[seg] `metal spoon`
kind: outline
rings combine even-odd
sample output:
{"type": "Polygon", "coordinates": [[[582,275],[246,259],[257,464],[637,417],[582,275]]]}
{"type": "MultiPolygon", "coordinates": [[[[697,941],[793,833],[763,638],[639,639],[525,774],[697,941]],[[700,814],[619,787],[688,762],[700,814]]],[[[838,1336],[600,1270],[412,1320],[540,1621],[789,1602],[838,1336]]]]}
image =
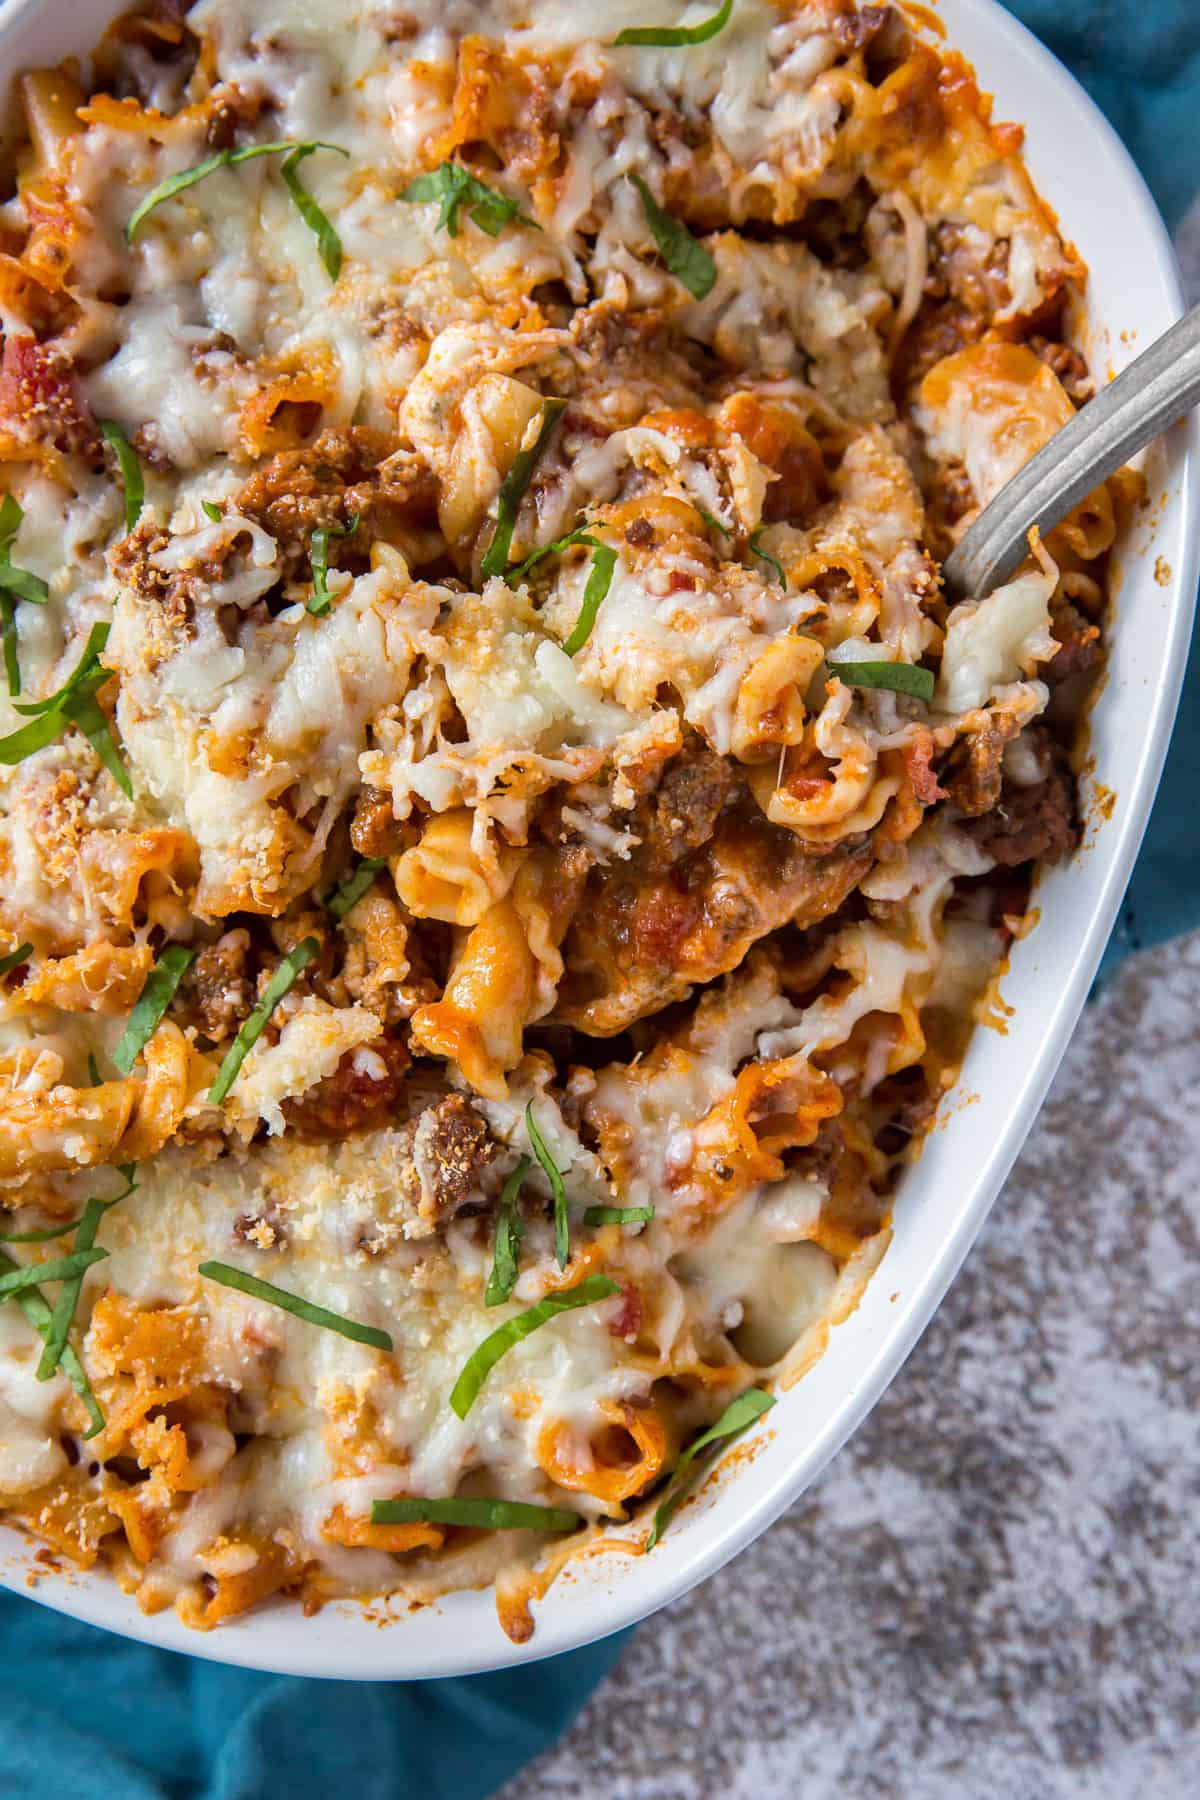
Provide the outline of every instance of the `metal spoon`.
{"type": "Polygon", "coordinates": [[[942,572],[947,594],[953,599],[986,595],[1009,576],[1028,553],[1027,534],[1034,525],[1046,532],[1102,481],[1200,400],[1200,305],[1191,309],[1078,412],[993,498],[945,561],[942,572]]]}

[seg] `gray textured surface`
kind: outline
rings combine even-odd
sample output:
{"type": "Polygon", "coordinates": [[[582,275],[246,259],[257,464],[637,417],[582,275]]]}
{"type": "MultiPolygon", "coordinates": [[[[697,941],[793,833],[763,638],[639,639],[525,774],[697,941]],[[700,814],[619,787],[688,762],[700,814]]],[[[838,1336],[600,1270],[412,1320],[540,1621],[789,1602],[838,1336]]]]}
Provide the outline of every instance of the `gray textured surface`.
{"type": "Polygon", "coordinates": [[[1200,1614],[1195,1538],[1200,1482],[1200,1107],[1200,934],[1129,965],[1084,1018],[1035,1130],[981,1238],[925,1337],[874,1413],[806,1496],[767,1534],[710,1582],[646,1624],[563,1744],[528,1769],[503,1798],[638,1800],[977,1800],[1192,1800],[1200,1767],[1200,1614]]]}
{"type": "MultiPolygon", "coordinates": [[[[1200,934],[1134,961],[1085,1015],[1033,1134],[971,1257],[918,1348],[875,1412],[807,1495],[755,1545],[703,1587],[647,1623],[565,1740],[503,1791],[507,1800],[877,1800],[1191,1800],[1200,1790],[1200,1597],[1195,1546],[1200,1494],[1200,934]]],[[[1200,298],[1200,203],[1177,239],[1192,300],[1200,298]]]]}

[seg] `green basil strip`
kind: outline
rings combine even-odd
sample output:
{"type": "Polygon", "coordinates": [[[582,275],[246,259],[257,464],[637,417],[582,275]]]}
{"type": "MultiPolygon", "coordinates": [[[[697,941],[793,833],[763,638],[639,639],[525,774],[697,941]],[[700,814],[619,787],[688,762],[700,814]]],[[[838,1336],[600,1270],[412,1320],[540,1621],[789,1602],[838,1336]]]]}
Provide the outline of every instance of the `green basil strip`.
{"type": "MultiPolygon", "coordinates": [[[[80,1359],[69,1343],[64,1349],[59,1360],[61,1368],[88,1412],[91,1428],[84,1434],[85,1440],[93,1438],[105,1427],[104,1416],[97,1402],[80,1359]]],[[[51,1308],[38,1287],[29,1287],[18,1292],[14,1297],[32,1326],[44,1339],[49,1331],[52,1317],[51,1308]]],[[[0,1271],[16,1271],[20,1266],[4,1252],[0,1251],[0,1271]]]]}
{"type": "Polygon", "coordinates": [[[96,420],[102,435],[113,449],[118,461],[124,493],[127,533],[135,527],[144,503],[144,477],[138,456],[120,426],[113,420],[96,420]]]}
{"type": "Polygon", "coordinates": [[[102,1077],[94,1053],[89,1050],[87,1058],[87,1067],[90,1086],[98,1086],[102,1084],[102,1077]]]}
{"type": "Polygon", "coordinates": [[[0,739],[0,764],[15,765],[54,742],[63,735],[71,722],[64,713],[54,710],[0,739]]]}
{"type": "Polygon", "coordinates": [[[36,716],[59,710],[68,698],[83,687],[93,691],[92,684],[98,689],[109,677],[110,671],[99,666],[99,654],[105,646],[110,632],[110,626],[106,621],[92,624],[80,661],[59,690],[41,700],[15,703],[14,710],[25,716],[36,716]]]}
{"type": "Polygon", "coordinates": [[[0,1242],[9,1243],[35,1243],[48,1242],[69,1235],[76,1230],[82,1221],[82,1215],[76,1218],[48,1228],[23,1232],[0,1232],[0,1242]]]}
{"type": "Polygon", "coordinates": [[[731,534],[730,529],[711,513],[700,507],[696,507],[695,509],[707,527],[728,538],[731,534]]]}
{"type": "Polygon", "coordinates": [[[112,1063],[122,1075],[129,1075],[142,1050],[165,1015],[184,975],[197,955],[197,950],[173,943],[165,949],[150,972],[130,1016],[124,1033],[112,1054],[112,1063]]]}
{"type": "Polygon", "coordinates": [[[565,399],[549,398],[544,401],[539,430],[533,443],[529,448],[518,453],[499,490],[496,527],[481,562],[481,573],[485,579],[504,574],[508,564],[512,539],[521,503],[541,457],[567,404],[565,399]]]}
{"type": "MultiPolygon", "coordinates": [[[[63,1361],[82,1288],[82,1272],[65,1282],[55,1303],[44,1339],[44,1347],[36,1372],[40,1381],[49,1380],[63,1361]]],[[[134,1191],[136,1184],[133,1165],[121,1165],[118,1170],[124,1177],[126,1186],[108,1201],[93,1197],[88,1199],[76,1230],[73,1252],[98,1258],[108,1255],[106,1251],[93,1249],[99,1224],[105,1213],[134,1191]]],[[[40,1265],[43,1272],[49,1265],[40,1265]]]]}
{"type": "Polygon", "coordinates": [[[656,245],[667,267],[697,300],[703,300],[716,282],[716,264],[706,247],[693,237],[684,225],[659,206],[645,181],[638,174],[630,172],[629,178],[638,190],[647,222],[656,245]]]}
{"type": "Polygon", "coordinates": [[[932,699],[935,687],[935,677],[933,672],[921,666],[885,660],[871,660],[866,662],[829,661],[827,666],[835,677],[848,685],[866,688],[887,689],[917,698],[927,703],[932,699]]]}
{"type": "Polygon", "coordinates": [[[522,1156],[507,1181],[501,1195],[497,1213],[493,1259],[485,1293],[485,1304],[490,1307],[503,1303],[509,1299],[518,1278],[520,1251],[525,1229],[515,1207],[524,1179],[532,1165],[530,1156],[522,1156]]]}
{"type": "Polygon", "coordinates": [[[331,539],[345,539],[354,535],[360,525],[360,515],[355,514],[344,527],[321,527],[314,530],[311,541],[310,560],[314,591],[307,604],[307,611],[314,616],[323,616],[329,612],[333,597],[328,590],[328,547],[331,539]]]}
{"type": "Polygon", "coordinates": [[[593,553],[591,566],[585,586],[579,615],[575,625],[562,646],[567,655],[574,657],[585,645],[592,632],[599,609],[609,590],[616,565],[617,553],[612,547],[598,543],[593,553]]]}
{"type": "Polygon", "coordinates": [[[33,573],[14,566],[11,561],[12,548],[24,514],[15,496],[6,492],[0,500],[0,636],[3,640],[3,654],[9,695],[16,696],[21,690],[15,601],[22,600],[41,605],[47,601],[49,592],[47,583],[33,573]]]}
{"type": "Polygon", "coordinates": [[[655,1216],[654,1205],[637,1207],[622,1207],[603,1205],[595,1205],[587,1207],[583,1216],[584,1223],[591,1226],[639,1224],[651,1222],[655,1216]]]}
{"type": "Polygon", "coordinates": [[[48,584],[39,576],[12,565],[11,555],[17,534],[24,517],[24,512],[14,494],[6,493],[0,499],[0,587],[18,598],[38,604],[45,604],[49,594],[48,584]]]}
{"type": "Polygon", "coordinates": [[[95,698],[89,695],[70,699],[64,706],[64,714],[85,735],[103,764],[126,795],[132,799],[133,791],[131,779],[113,739],[107,717],[95,698]]]}
{"type": "Polygon", "coordinates": [[[33,946],[29,943],[23,943],[14,950],[0,958],[0,979],[6,976],[31,958],[33,951],[33,946]]]}
{"type": "Polygon", "coordinates": [[[769,566],[783,588],[787,586],[786,574],[781,561],[769,551],[761,547],[761,538],[767,526],[761,524],[750,534],[749,547],[751,553],[769,566]]]}
{"type": "Polygon", "coordinates": [[[566,1532],[579,1528],[584,1522],[580,1515],[565,1509],[487,1498],[405,1498],[375,1501],[372,1505],[371,1524],[428,1523],[501,1530],[527,1529],[566,1532]]]}
{"type": "Polygon", "coordinates": [[[207,1261],[199,1265],[199,1273],[208,1279],[274,1305],[308,1323],[331,1331],[360,1343],[386,1351],[393,1351],[393,1340],[386,1332],[344,1317],[248,1273],[217,1261],[207,1261]]]}
{"type": "Polygon", "coordinates": [[[648,27],[623,29],[613,41],[615,46],[643,46],[672,47],[699,44],[716,37],[729,22],[733,8],[733,0],[725,0],[718,12],[698,25],[688,28],[648,27]]]}
{"type": "Polygon", "coordinates": [[[10,697],[15,696],[21,692],[21,676],[19,662],[19,646],[16,622],[16,612],[11,596],[0,588],[0,637],[3,643],[3,657],[7,684],[10,697]]]}
{"type": "Polygon", "coordinates": [[[694,1473],[690,1468],[699,1452],[718,1440],[726,1439],[741,1432],[775,1404],[774,1397],[759,1389],[751,1387],[729,1405],[714,1425],[697,1437],[681,1455],[669,1482],[664,1498],[655,1511],[650,1533],[645,1546],[647,1552],[654,1547],[691,1486],[694,1473]]]}
{"type": "Polygon", "coordinates": [[[340,274],[343,260],[343,249],[339,234],[313,196],[304,186],[297,172],[300,163],[322,146],[315,143],[307,143],[298,146],[289,153],[281,166],[280,174],[301,218],[316,238],[319,254],[331,281],[336,283],[340,274]]]}
{"type": "Polygon", "coordinates": [[[0,764],[14,765],[60,738],[72,723],[86,735],[103,762],[128,795],[132,793],[131,784],[112,739],[106,716],[94,697],[111,677],[111,671],[99,665],[98,656],[108,638],[109,624],[93,624],[80,662],[59,691],[37,702],[13,702],[14,710],[30,718],[31,722],[0,740],[0,764]]]}
{"type": "Polygon", "coordinates": [[[586,522],[563,537],[534,550],[522,561],[507,568],[504,572],[504,578],[511,585],[524,578],[532,568],[547,556],[560,554],[568,548],[579,545],[597,548],[599,541],[592,536],[586,522]]]}
{"type": "Polygon", "coordinates": [[[217,504],[208,500],[201,500],[201,507],[207,518],[214,523],[220,522],[224,517],[221,507],[217,504]]]}
{"type": "Polygon", "coordinates": [[[309,936],[283,957],[271,977],[259,1003],[243,1024],[223,1060],[208,1096],[210,1103],[220,1104],[228,1094],[248,1053],[257,1041],[276,1006],[291,988],[298,976],[320,952],[321,945],[316,938],[309,936]]]}
{"type": "Polygon", "coordinates": [[[387,866],[386,858],[363,858],[351,874],[344,880],[326,902],[326,910],[337,920],[341,921],[372,885],[377,874],[387,866]]]}
{"type": "Polygon", "coordinates": [[[561,1173],[553,1160],[536,1124],[530,1102],[525,1109],[525,1124],[533,1153],[550,1182],[554,1205],[556,1260],[560,1269],[564,1269],[569,1259],[569,1221],[566,1192],[561,1173]]]}
{"type": "Polygon", "coordinates": [[[318,140],[284,140],[252,145],[235,150],[227,148],[216,153],[190,168],[167,178],[146,194],[135,209],[125,228],[126,240],[132,244],[144,219],[154,209],[218,170],[260,157],[275,154],[288,155],[300,149],[308,153],[317,149],[328,149],[348,157],[349,152],[338,145],[318,140]]]}
{"type": "Polygon", "coordinates": [[[540,230],[536,222],[520,212],[517,203],[480,181],[460,163],[447,160],[435,170],[416,177],[398,197],[405,202],[438,203],[441,209],[434,230],[444,228],[451,237],[457,236],[460,224],[459,213],[465,205],[472,221],[491,237],[497,237],[507,224],[514,220],[540,230]]]}
{"type": "Polygon", "coordinates": [[[0,589],[20,599],[36,604],[45,604],[49,594],[48,584],[34,573],[19,568],[4,560],[0,560],[0,589]]]}
{"type": "Polygon", "coordinates": [[[462,1369],[450,1394],[450,1406],[460,1419],[465,1418],[490,1372],[506,1353],[540,1326],[561,1313],[598,1302],[621,1292],[617,1283],[604,1275],[590,1275],[572,1288],[562,1292],[548,1294],[526,1311],[506,1321],[479,1344],[462,1369]]]}
{"type": "MultiPolygon", "coordinates": [[[[59,1366],[89,1413],[90,1428],[82,1434],[85,1441],[92,1439],[104,1430],[106,1420],[92,1389],[81,1359],[73,1347],[69,1344],[64,1347],[59,1359],[59,1366]]],[[[35,1292],[18,1297],[31,1322],[37,1324],[29,1304],[31,1300],[41,1300],[41,1296],[35,1292]]]]}
{"type": "Polygon", "coordinates": [[[18,1268],[0,1277],[0,1299],[45,1282],[52,1281],[69,1281],[95,1263],[107,1257],[108,1252],[97,1247],[74,1251],[68,1256],[18,1268]]]}

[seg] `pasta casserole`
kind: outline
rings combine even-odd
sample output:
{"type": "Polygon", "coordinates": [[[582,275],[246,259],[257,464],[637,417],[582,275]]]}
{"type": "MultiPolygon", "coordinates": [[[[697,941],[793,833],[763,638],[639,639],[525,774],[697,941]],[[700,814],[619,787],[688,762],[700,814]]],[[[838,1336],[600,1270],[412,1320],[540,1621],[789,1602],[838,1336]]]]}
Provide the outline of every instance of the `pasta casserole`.
{"type": "Polygon", "coordinates": [[[1078,842],[1072,739],[1101,654],[1105,559],[1131,479],[1098,488],[998,591],[950,605],[938,565],[978,511],[1089,395],[1088,366],[1070,339],[1085,273],[1022,169],[1019,128],[994,124],[969,67],[902,6],[802,0],[163,0],[120,18],[89,56],[22,76],[0,207],[0,1239],[0,1499],[55,1564],[106,1564],[140,1601],[205,1629],[269,1598],[400,1595],[408,1604],[494,1580],[503,1623],[519,1639],[551,1574],[614,1520],[650,1555],[705,1462],[813,1361],[882,1258],[896,1179],[918,1150],[1027,911],[1031,873],[1078,842]]]}

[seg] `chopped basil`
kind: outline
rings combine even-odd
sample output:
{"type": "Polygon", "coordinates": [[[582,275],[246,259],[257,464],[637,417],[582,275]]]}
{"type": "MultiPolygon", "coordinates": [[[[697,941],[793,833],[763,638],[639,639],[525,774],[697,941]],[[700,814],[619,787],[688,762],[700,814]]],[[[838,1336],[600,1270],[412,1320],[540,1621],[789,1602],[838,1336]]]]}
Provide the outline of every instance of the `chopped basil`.
{"type": "Polygon", "coordinates": [[[653,1205],[636,1207],[622,1207],[603,1205],[596,1205],[587,1207],[583,1216],[584,1224],[592,1226],[638,1224],[651,1222],[655,1216],[655,1209],[653,1205]]]}
{"type": "Polygon", "coordinates": [[[710,40],[719,34],[729,22],[733,7],[733,0],[724,0],[718,12],[694,27],[654,27],[628,28],[621,31],[613,41],[615,46],[632,45],[666,47],[693,45],[710,40]]]}
{"type": "Polygon", "coordinates": [[[645,1548],[647,1552],[655,1546],[691,1485],[690,1468],[699,1452],[713,1443],[739,1433],[775,1404],[774,1398],[760,1389],[752,1388],[744,1392],[728,1406],[714,1425],[699,1435],[681,1455],[669,1482],[663,1499],[655,1511],[651,1529],[645,1548]]]}
{"type": "Polygon", "coordinates": [[[23,510],[13,493],[6,493],[0,501],[0,587],[19,598],[43,605],[48,598],[49,590],[46,582],[34,574],[11,565],[11,555],[16,536],[24,517],[23,510]]]}
{"type": "Polygon", "coordinates": [[[586,644],[594,626],[599,609],[609,590],[616,564],[617,553],[611,546],[597,543],[593,553],[591,566],[583,594],[579,616],[570,634],[563,644],[564,651],[570,656],[576,655],[586,644]]]}
{"type": "Polygon", "coordinates": [[[577,527],[563,537],[534,550],[522,561],[507,568],[504,572],[504,579],[512,586],[523,577],[541,560],[551,555],[560,554],[568,548],[579,545],[596,548],[599,541],[592,536],[587,521],[582,525],[577,527]]]}
{"type": "Polygon", "coordinates": [[[360,515],[355,514],[344,527],[321,527],[314,530],[311,541],[310,558],[313,582],[313,593],[307,604],[307,611],[314,616],[323,616],[329,612],[333,597],[328,588],[328,547],[331,539],[346,539],[354,535],[360,525],[360,515]]]}
{"type": "Polygon", "coordinates": [[[522,1221],[516,1210],[516,1204],[524,1179],[532,1165],[530,1156],[522,1156],[506,1183],[501,1195],[497,1215],[492,1266],[485,1291],[485,1304],[490,1307],[508,1301],[518,1278],[520,1251],[524,1233],[522,1221]]]}
{"type": "Polygon", "coordinates": [[[567,403],[565,399],[551,397],[545,400],[542,410],[540,426],[532,445],[518,453],[499,490],[496,527],[481,562],[481,574],[486,578],[504,574],[507,568],[512,539],[521,503],[535,471],[567,403]]]}
{"type": "Polygon", "coordinates": [[[132,783],[111,735],[107,717],[93,695],[83,695],[72,704],[71,715],[74,723],[88,739],[99,758],[125,794],[132,799],[132,783]]]}
{"type": "Polygon", "coordinates": [[[92,627],[79,664],[59,691],[38,702],[12,702],[16,711],[30,718],[30,723],[0,739],[0,764],[14,765],[60,738],[72,723],[83,732],[127,796],[132,794],[132,785],[113,742],[106,717],[96,701],[96,694],[111,677],[111,671],[99,664],[99,653],[107,641],[110,626],[103,622],[92,627]]]}
{"type": "Polygon", "coordinates": [[[112,1063],[122,1075],[129,1075],[138,1056],[164,1016],[184,975],[197,955],[197,950],[173,943],[164,950],[149,974],[122,1036],[112,1054],[112,1063]]]}
{"type": "Polygon", "coordinates": [[[327,912],[340,921],[369,889],[378,873],[387,866],[385,858],[363,858],[353,871],[339,886],[325,903],[327,912]]]}
{"type": "Polygon", "coordinates": [[[393,1341],[389,1334],[379,1329],[348,1319],[250,1274],[217,1261],[207,1261],[199,1265],[199,1273],[208,1279],[274,1305],[311,1324],[330,1330],[355,1341],[386,1351],[393,1351],[393,1341]]]}
{"type": "Polygon", "coordinates": [[[9,694],[14,697],[21,692],[21,680],[16,622],[16,613],[11,594],[0,588],[0,637],[3,641],[3,655],[9,694]]]}
{"type": "Polygon", "coordinates": [[[92,625],[79,663],[59,690],[39,701],[17,703],[14,709],[26,716],[40,715],[61,708],[79,689],[90,687],[94,680],[97,689],[101,684],[100,675],[107,679],[111,671],[100,670],[99,655],[107,643],[110,627],[107,622],[100,622],[92,625]]]}
{"type": "Polygon", "coordinates": [[[9,1243],[34,1243],[49,1242],[68,1235],[75,1231],[82,1221],[82,1215],[72,1220],[65,1221],[51,1227],[22,1232],[0,1232],[0,1242],[9,1243]]]}
{"type": "Polygon", "coordinates": [[[247,1055],[257,1041],[276,1006],[291,988],[297,977],[320,952],[321,946],[316,937],[308,936],[283,957],[273,973],[259,1003],[242,1025],[222,1062],[208,1097],[212,1105],[223,1102],[231,1088],[247,1055]]]}
{"type": "Polygon", "coordinates": [[[0,764],[15,765],[62,736],[72,721],[62,712],[56,709],[47,709],[46,713],[14,732],[0,739],[0,764]]]}
{"type": "Polygon", "coordinates": [[[87,1058],[87,1067],[90,1086],[98,1086],[102,1084],[102,1077],[94,1053],[89,1050],[87,1058]]]}
{"type": "Polygon", "coordinates": [[[0,979],[6,976],[24,963],[29,960],[33,953],[33,946],[27,942],[20,945],[14,950],[0,958],[0,979]]]}
{"type": "Polygon", "coordinates": [[[304,221],[317,237],[319,250],[328,272],[337,279],[331,260],[340,268],[341,245],[332,227],[295,175],[297,163],[320,148],[346,156],[350,153],[338,145],[318,140],[283,140],[264,144],[250,145],[237,150],[225,148],[190,168],[167,178],[144,196],[134,211],[126,227],[126,240],[132,244],[145,217],[154,209],[218,170],[263,156],[279,154],[286,157],[283,173],[286,185],[304,221]]]}
{"type": "Polygon", "coordinates": [[[296,146],[285,158],[280,171],[281,177],[302,220],[316,238],[319,256],[332,282],[336,283],[340,274],[343,260],[343,248],[338,232],[310,192],[304,186],[297,172],[299,165],[319,148],[328,148],[313,141],[296,146]]]}
{"type": "Polygon", "coordinates": [[[631,172],[629,177],[639,192],[647,222],[657,247],[671,273],[675,275],[696,299],[701,300],[710,292],[716,281],[716,265],[710,253],[681,223],[660,207],[643,178],[631,172]]]}
{"type": "Polygon", "coordinates": [[[707,527],[726,537],[730,536],[730,530],[714,515],[703,508],[695,507],[697,512],[707,527]]]}
{"type": "Polygon", "coordinates": [[[21,1232],[0,1232],[0,1242],[9,1243],[34,1243],[49,1242],[68,1235],[75,1231],[82,1221],[82,1215],[74,1219],[62,1222],[50,1227],[21,1232]]]}
{"type": "Polygon", "coordinates": [[[569,1258],[569,1222],[566,1193],[561,1173],[553,1160],[536,1124],[530,1101],[525,1110],[526,1129],[534,1155],[547,1176],[552,1189],[554,1206],[556,1258],[560,1270],[565,1267],[569,1258]]]}
{"type": "Polygon", "coordinates": [[[621,1291],[617,1283],[605,1276],[597,1274],[589,1276],[572,1288],[562,1292],[548,1294],[526,1311],[506,1321],[479,1344],[462,1369],[450,1395],[450,1407],[461,1418],[465,1418],[491,1370],[506,1353],[536,1329],[559,1314],[612,1297],[621,1291]]]}
{"type": "Polygon", "coordinates": [[[102,435],[112,448],[117,458],[124,492],[126,527],[127,532],[134,528],[144,504],[144,478],[137,454],[120,426],[113,420],[97,420],[102,435]]]}
{"type": "Polygon", "coordinates": [[[384,1525],[426,1522],[479,1529],[569,1531],[577,1529],[584,1522],[580,1515],[565,1509],[487,1498],[406,1498],[373,1501],[370,1523],[384,1525]]]}
{"type": "MultiPolygon", "coordinates": [[[[49,1380],[60,1365],[64,1365],[64,1356],[82,1287],[82,1270],[64,1283],[54,1306],[44,1337],[44,1348],[36,1371],[38,1380],[49,1380]]],[[[74,1253],[98,1260],[109,1253],[93,1248],[99,1224],[105,1213],[134,1191],[136,1184],[133,1164],[119,1165],[126,1186],[108,1201],[93,1197],[88,1199],[75,1232],[74,1253]]],[[[44,1277],[48,1265],[42,1265],[39,1271],[44,1277]]]]}
{"type": "Polygon", "coordinates": [[[224,516],[221,507],[217,504],[208,500],[202,500],[201,507],[207,518],[214,523],[220,522],[224,516]]]}
{"type": "Polygon", "coordinates": [[[0,1299],[36,1285],[41,1281],[69,1281],[95,1263],[107,1257],[108,1252],[102,1249],[89,1248],[74,1251],[68,1256],[18,1268],[0,1276],[0,1299]]]}
{"type": "Polygon", "coordinates": [[[435,170],[416,177],[399,197],[406,202],[435,202],[441,204],[435,230],[444,228],[452,238],[458,235],[461,209],[465,206],[473,222],[494,239],[513,219],[539,230],[537,223],[520,212],[516,202],[480,181],[457,161],[445,161],[435,170]]]}
{"type": "Polygon", "coordinates": [[[750,534],[749,545],[750,552],[770,567],[782,587],[786,588],[787,584],[786,574],[781,561],[769,551],[761,547],[761,538],[767,526],[761,524],[750,534]]]}
{"type": "Polygon", "coordinates": [[[11,555],[14,541],[24,516],[22,508],[14,495],[6,493],[0,501],[0,634],[3,640],[3,654],[9,692],[12,697],[21,692],[15,602],[21,600],[41,605],[47,601],[49,591],[47,583],[35,574],[13,565],[11,555]]]}
{"type": "Polygon", "coordinates": [[[932,671],[918,665],[881,659],[860,662],[850,661],[830,661],[827,665],[834,677],[848,685],[868,688],[887,689],[915,697],[927,703],[932,699],[935,687],[935,677],[932,671]]]}
{"type": "MultiPolygon", "coordinates": [[[[94,1438],[104,1427],[105,1421],[80,1360],[73,1348],[67,1343],[59,1358],[59,1365],[87,1410],[90,1423],[85,1439],[94,1438]]],[[[32,1286],[21,1290],[13,1296],[36,1331],[45,1339],[51,1327],[52,1313],[49,1303],[38,1287],[32,1286]]],[[[20,1266],[4,1252],[0,1250],[0,1270],[14,1273],[20,1266]]]]}

